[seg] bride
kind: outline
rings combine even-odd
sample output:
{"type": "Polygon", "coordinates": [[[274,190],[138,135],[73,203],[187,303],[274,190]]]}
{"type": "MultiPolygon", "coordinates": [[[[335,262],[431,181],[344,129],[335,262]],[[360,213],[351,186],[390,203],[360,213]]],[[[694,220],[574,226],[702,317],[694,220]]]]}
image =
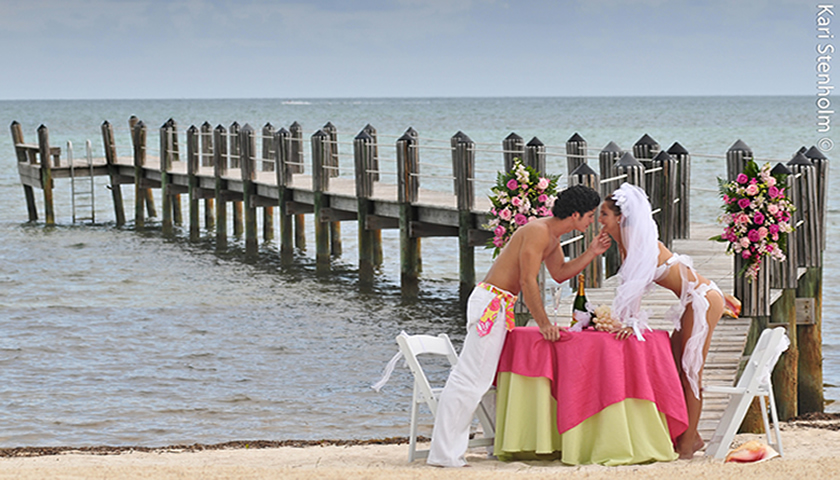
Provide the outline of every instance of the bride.
{"type": "Polygon", "coordinates": [[[641,297],[657,284],[675,293],[681,301],[667,312],[666,319],[674,321],[674,330],[671,336],[672,349],[682,384],[688,412],[689,427],[677,440],[676,450],[682,460],[690,458],[704,445],[697,430],[702,406],[701,377],[713,330],[724,312],[727,299],[718,287],[695,270],[690,257],[673,253],[658,241],[658,228],[652,217],[651,207],[645,192],[639,187],[625,183],[602,203],[599,220],[604,229],[616,242],[623,262],[619,270],[620,281],[611,312],[627,326],[616,331],[618,339],[625,339],[632,335],[643,341],[643,332],[647,329],[647,313],[641,310],[641,297]]]}

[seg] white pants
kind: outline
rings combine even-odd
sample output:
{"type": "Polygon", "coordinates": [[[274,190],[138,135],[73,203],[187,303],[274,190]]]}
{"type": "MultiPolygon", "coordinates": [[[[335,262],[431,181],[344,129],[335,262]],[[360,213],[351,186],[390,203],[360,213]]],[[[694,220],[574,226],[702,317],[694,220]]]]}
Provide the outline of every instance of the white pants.
{"type": "Polygon", "coordinates": [[[467,306],[467,333],[459,359],[449,376],[438,402],[429,454],[427,460],[427,464],[449,467],[460,467],[466,465],[464,455],[467,449],[469,440],[469,429],[476,410],[484,395],[492,385],[495,377],[501,352],[507,332],[505,324],[505,310],[501,309],[490,332],[482,338],[477,334],[476,325],[486,307],[496,295],[485,289],[476,287],[470,295],[467,306]]]}

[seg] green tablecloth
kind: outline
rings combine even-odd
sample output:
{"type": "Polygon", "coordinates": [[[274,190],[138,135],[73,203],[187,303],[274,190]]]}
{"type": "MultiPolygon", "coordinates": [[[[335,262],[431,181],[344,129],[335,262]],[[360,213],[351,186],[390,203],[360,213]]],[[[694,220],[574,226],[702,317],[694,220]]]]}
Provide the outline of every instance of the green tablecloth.
{"type": "Polygon", "coordinates": [[[557,429],[557,404],[551,393],[550,381],[543,377],[528,377],[500,371],[497,381],[497,413],[494,452],[500,460],[557,459],[570,465],[589,464],[618,465],[647,463],[655,461],[672,461],[678,457],[673,448],[665,415],[658,411],[655,404],[651,401],[629,398],[609,406],[562,434],[557,429]]]}

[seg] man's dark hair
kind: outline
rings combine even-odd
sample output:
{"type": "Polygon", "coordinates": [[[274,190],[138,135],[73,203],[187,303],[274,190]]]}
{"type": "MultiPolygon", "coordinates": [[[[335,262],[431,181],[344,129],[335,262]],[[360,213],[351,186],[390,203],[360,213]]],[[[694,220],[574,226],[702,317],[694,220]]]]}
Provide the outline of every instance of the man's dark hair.
{"type": "Polygon", "coordinates": [[[600,196],[596,190],[584,185],[576,185],[567,188],[559,193],[552,209],[553,216],[559,219],[564,219],[576,212],[583,215],[597,208],[601,202],[600,196]]]}

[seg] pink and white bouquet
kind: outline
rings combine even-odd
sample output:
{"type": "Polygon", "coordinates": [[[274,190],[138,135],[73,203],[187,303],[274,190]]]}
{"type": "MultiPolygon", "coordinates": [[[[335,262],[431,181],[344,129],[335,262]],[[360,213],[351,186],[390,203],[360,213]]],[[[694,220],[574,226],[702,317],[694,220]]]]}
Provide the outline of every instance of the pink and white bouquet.
{"type": "Polygon", "coordinates": [[[724,203],[722,207],[725,213],[719,218],[724,227],[723,234],[711,238],[721,242],[728,242],[727,253],[741,256],[744,265],[738,275],[746,274],[751,281],[755,279],[766,256],[784,262],[787,234],[793,231],[791,220],[795,208],[787,197],[784,186],[785,175],[772,174],[769,162],[759,169],[755,162],[750,158],[743,170],[732,183],[718,180],[721,195],[724,203]]]}
{"type": "Polygon", "coordinates": [[[515,158],[511,170],[506,173],[499,172],[497,176],[497,183],[491,190],[490,200],[492,204],[490,221],[485,226],[493,231],[494,236],[488,243],[488,248],[495,248],[493,259],[497,256],[516,229],[539,217],[552,216],[551,210],[556,198],[557,180],[559,176],[545,175],[541,174],[531,167],[523,165],[519,158],[515,158]]]}

